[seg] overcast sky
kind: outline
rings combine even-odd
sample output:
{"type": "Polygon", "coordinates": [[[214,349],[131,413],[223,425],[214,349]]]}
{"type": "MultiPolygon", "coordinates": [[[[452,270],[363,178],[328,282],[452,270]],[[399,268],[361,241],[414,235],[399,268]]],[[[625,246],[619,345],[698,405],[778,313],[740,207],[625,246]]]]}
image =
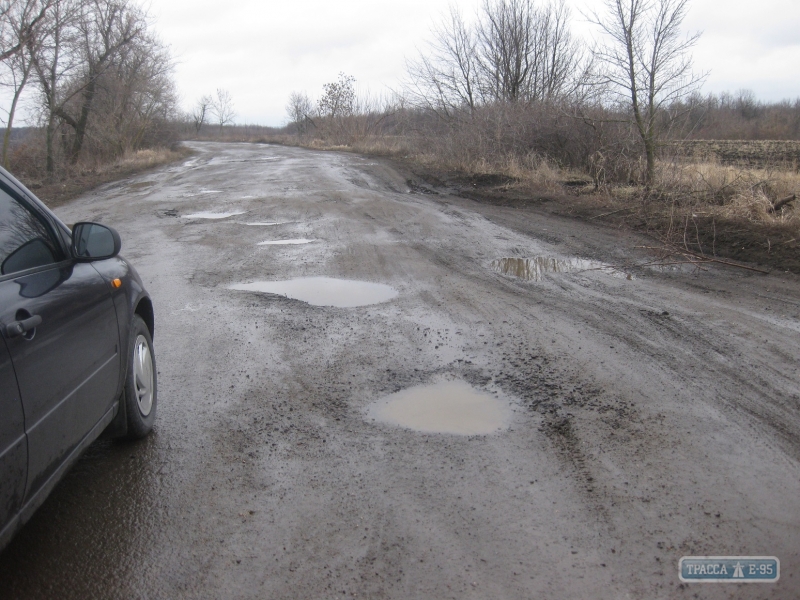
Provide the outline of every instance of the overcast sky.
{"type": "MultiPolygon", "coordinates": [[[[444,15],[453,0],[149,0],[155,26],[164,41],[170,45],[177,60],[176,81],[184,109],[189,109],[196,99],[221,87],[229,90],[234,100],[238,123],[281,125],[286,121],[285,106],[291,91],[306,91],[314,100],[321,94],[323,83],[335,80],[340,70],[356,78],[360,89],[376,93],[399,86],[405,72],[405,60],[414,56],[430,36],[430,27],[444,15]]],[[[692,0],[685,24],[687,30],[704,32],[694,52],[696,70],[711,72],[703,90],[716,92],[752,89],[761,100],[800,99],[800,0],[692,0]]],[[[600,5],[599,0],[568,0],[573,8],[573,29],[582,36],[593,32],[579,12],[600,5]]],[[[480,0],[461,0],[456,3],[464,13],[473,14],[480,0]]]]}

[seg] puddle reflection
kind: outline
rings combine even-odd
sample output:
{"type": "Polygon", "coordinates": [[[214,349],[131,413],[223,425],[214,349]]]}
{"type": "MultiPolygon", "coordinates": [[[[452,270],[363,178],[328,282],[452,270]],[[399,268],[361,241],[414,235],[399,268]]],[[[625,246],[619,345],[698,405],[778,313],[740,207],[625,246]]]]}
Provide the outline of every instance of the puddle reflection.
{"type": "Polygon", "coordinates": [[[387,285],[369,282],[320,277],[310,277],[281,281],[269,281],[232,285],[228,289],[243,291],[259,292],[280,295],[305,302],[314,306],[327,306],[347,308],[376,304],[386,302],[396,297],[398,293],[395,289],[387,285]]]}
{"type": "Polygon", "coordinates": [[[631,280],[632,276],[619,270],[612,266],[601,262],[578,258],[560,259],[548,257],[535,257],[531,258],[503,258],[495,260],[491,263],[491,268],[499,273],[519,278],[528,281],[542,281],[547,273],[573,273],[585,271],[600,271],[611,276],[631,280]]]}
{"type": "Polygon", "coordinates": [[[508,426],[510,418],[510,408],[506,403],[488,394],[479,392],[463,381],[457,380],[410,388],[390,395],[374,403],[367,411],[369,416],[380,421],[426,433],[445,433],[461,435],[483,435],[493,433],[508,426]]]}

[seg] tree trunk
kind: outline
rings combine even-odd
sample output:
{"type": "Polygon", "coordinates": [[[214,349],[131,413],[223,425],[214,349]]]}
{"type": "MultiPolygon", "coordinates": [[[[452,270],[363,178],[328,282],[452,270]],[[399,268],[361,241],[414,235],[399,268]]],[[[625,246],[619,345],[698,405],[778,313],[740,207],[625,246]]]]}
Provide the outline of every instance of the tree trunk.
{"type": "Polygon", "coordinates": [[[84,91],[82,108],[80,116],[75,126],[75,136],[70,154],[70,160],[71,164],[76,164],[80,154],[85,135],[92,103],[96,88],[96,79],[93,74],[90,75],[89,81],[84,91]]]}
{"type": "Polygon", "coordinates": [[[53,119],[53,115],[50,115],[46,129],[46,171],[49,178],[53,177],[55,169],[55,164],[53,148],[54,126],[53,119]]]}
{"type": "Polygon", "coordinates": [[[645,188],[648,192],[654,183],[655,177],[656,141],[652,136],[645,136],[643,140],[645,145],[646,163],[645,184],[645,188]]]}
{"type": "Polygon", "coordinates": [[[8,152],[13,122],[18,101],[27,81],[31,68],[30,62],[27,67],[23,70],[23,76],[19,86],[15,91],[9,113],[8,120],[3,140],[2,153],[2,163],[4,168],[9,169],[9,156],[8,152]]]}

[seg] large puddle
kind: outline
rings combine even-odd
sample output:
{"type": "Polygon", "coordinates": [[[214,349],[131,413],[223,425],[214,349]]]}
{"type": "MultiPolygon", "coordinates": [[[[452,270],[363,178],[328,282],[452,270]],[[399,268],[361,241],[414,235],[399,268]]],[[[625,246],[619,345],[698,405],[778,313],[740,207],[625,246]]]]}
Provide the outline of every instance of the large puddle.
{"type": "Polygon", "coordinates": [[[601,262],[578,258],[560,259],[548,257],[534,257],[532,258],[503,258],[495,260],[491,263],[491,268],[500,273],[529,281],[541,281],[548,273],[574,273],[590,271],[599,271],[612,276],[632,280],[632,276],[612,266],[601,262]]]}
{"type": "Polygon", "coordinates": [[[202,189],[196,192],[188,192],[182,195],[185,197],[195,197],[200,195],[217,194],[223,193],[219,190],[214,190],[202,189]]]}
{"type": "Polygon", "coordinates": [[[199,212],[187,215],[182,215],[183,218],[192,219],[210,219],[214,220],[223,219],[233,216],[244,214],[246,211],[217,212],[205,211],[203,212],[199,212]]]}
{"type": "Polygon", "coordinates": [[[295,238],[297,239],[275,240],[271,240],[258,243],[259,246],[272,245],[299,245],[311,243],[316,240],[302,238],[295,238]]]}
{"type": "Polygon", "coordinates": [[[390,395],[376,402],[368,408],[367,413],[370,417],[380,421],[426,433],[445,433],[463,435],[483,435],[493,433],[508,426],[511,414],[509,406],[500,400],[488,394],[477,391],[465,382],[457,380],[423,386],[413,387],[390,395]]]}
{"type": "Polygon", "coordinates": [[[376,304],[386,302],[396,297],[398,293],[395,289],[387,285],[369,282],[321,277],[310,277],[279,281],[267,281],[233,285],[228,289],[275,294],[303,301],[315,306],[327,306],[347,308],[376,304]]]}

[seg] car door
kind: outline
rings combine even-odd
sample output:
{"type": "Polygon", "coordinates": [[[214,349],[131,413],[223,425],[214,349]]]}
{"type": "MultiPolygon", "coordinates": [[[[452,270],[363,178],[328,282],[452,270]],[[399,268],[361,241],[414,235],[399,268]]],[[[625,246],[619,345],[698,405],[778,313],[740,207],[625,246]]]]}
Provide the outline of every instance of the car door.
{"type": "Polygon", "coordinates": [[[113,405],[119,384],[120,369],[118,328],[109,286],[90,263],[76,262],[70,259],[50,219],[40,208],[0,180],[0,323],[16,375],[24,413],[28,447],[28,469],[26,499],[35,494],[113,405]],[[9,326],[29,329],[21,333],[8,330],[9,326]]]}
{"type": "Polygon", "coordinates": [[[4,341],[0,339],[0,533],[21,507],[25,489],[27,465],[27,447],[24,429],[24,420],[21,402],[11,360],[4,341]]]}

